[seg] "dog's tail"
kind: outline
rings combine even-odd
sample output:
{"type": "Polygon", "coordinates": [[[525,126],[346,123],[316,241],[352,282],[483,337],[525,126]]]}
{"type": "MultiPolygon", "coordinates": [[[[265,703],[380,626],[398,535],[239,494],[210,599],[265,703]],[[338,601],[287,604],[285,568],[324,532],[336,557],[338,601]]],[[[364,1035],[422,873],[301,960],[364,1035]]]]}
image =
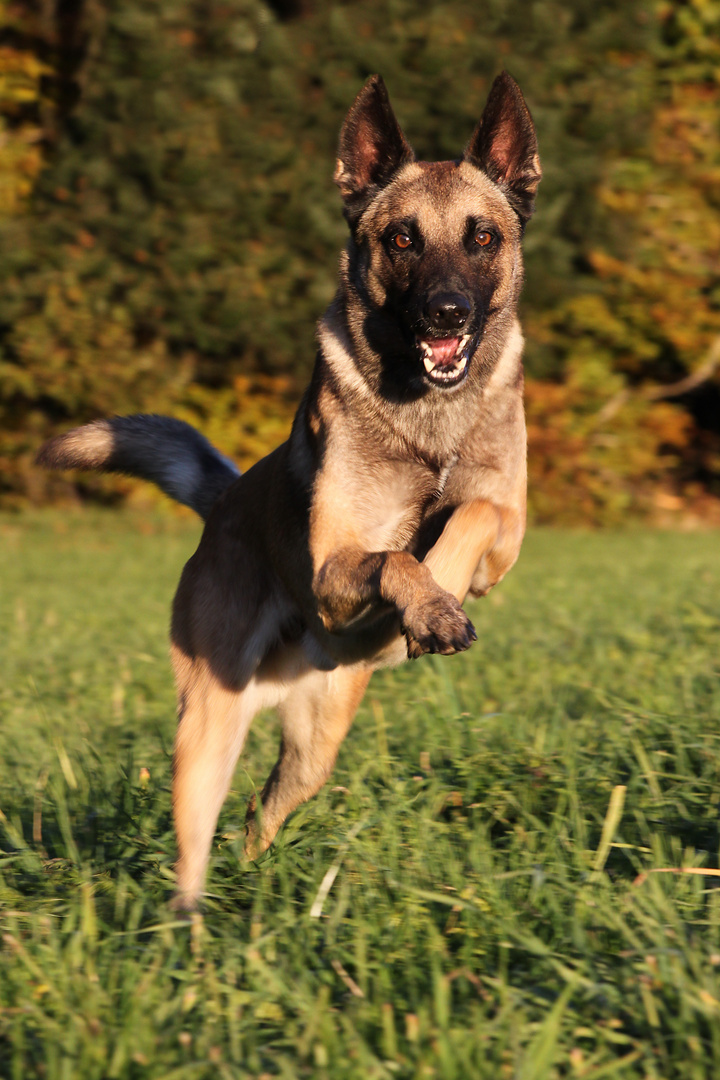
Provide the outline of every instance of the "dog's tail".
{"type": "Polygon", "coordinates": [[[151,481],[172,498],[190,507],[205,520],[219,495],[241,474],[236,466],[221,454],[197,431],[185,422],[165,416],[138,414],[96,421],[58,436],[44,444],[36,458],[38,464],[55,469],[79,469],[121,473],[151,481]]]}

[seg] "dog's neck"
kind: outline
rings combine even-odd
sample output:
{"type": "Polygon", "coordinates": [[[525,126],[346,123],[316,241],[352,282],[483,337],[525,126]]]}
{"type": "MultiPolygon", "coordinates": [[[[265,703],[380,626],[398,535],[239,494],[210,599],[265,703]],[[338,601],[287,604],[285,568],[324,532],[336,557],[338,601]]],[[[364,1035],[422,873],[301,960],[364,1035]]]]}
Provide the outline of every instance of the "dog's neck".
{"type": "Polygon", "coordinates": [[[394,432],[406,449],[441,468],[458,453],[470,431],[478,425],[498,394],[516,389],[523,376],[522,357],[524,341],[518,319],[513,315],[502,324],[490,327],[477,349],[472,362],[475,367],[472,380],[455,391],[432,389],[420,396],[411,397],[405,402],[389,401],[380,390],[366,379],[356,354],[350,329],[342,313],[343,305],[335,300],[318,324],[319,355],[317,363],[326,365],[335,383],[342,388],[344,396],[356,409],[368,426],[367,436],[371,439],[373,428],[381,428],[386,436],[394,432]],[[403,424],[397,425],[398,408],[403,412],[403,424]],[[408,431],[413,432],[408,445],[408,431]]]}

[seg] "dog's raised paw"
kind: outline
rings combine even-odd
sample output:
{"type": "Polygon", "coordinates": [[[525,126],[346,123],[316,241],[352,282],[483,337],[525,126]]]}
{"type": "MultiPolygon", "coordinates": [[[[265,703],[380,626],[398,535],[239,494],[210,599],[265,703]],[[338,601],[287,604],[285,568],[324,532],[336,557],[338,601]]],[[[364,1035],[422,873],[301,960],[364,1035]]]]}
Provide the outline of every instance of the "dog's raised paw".
{"type": "Polygon", "coordinates": [[[409,659],[415,659],[427,653],[435,653],[447,655],[466,650],[477,638],[475,628],[459,603],[451,594],[444,592],[418,605],[410,607],[404,613],[403,628],[406,636],[409,659]]]}

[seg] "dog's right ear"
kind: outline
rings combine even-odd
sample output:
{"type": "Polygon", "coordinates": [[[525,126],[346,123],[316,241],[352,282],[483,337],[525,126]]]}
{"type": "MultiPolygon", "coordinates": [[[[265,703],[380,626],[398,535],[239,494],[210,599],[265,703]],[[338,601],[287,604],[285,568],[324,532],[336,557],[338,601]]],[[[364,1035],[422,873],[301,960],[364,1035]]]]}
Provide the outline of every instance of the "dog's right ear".
{"type": "Polygon", "coordinates": [[[341,129],[336,167],[333,179],[340,189],[345,205],[345,211],[349,221],[354,222],[375,193],[386,184],[400,166],[415,159],[415,154],[405,138],[392,109],[382,76],[375,75],[370,78],[350,109],[341,129]]]}
{"type": "Polygon", "coordinates": [[[542,172],[538,155],[537,139],[532,118],[517,83],[507,72],[502,72],[494,81],[481,119],[464,153],[464,158],[484,171],[492,181],[500,186],[524,224],[533,214],[535,196],[542,172]]]}

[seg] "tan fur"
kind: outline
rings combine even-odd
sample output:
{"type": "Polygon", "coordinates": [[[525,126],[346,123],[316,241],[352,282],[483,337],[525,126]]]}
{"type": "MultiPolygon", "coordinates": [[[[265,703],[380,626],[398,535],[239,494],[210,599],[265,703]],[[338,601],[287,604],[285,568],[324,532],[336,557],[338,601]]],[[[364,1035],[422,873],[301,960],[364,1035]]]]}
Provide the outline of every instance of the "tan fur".
{"type": "Polygon", "coordinates": [[[38,458],[38,462],[51,468],[71,468],[78,467],[92,469],[99,469],[113,453],[115,442],[110,425],[106,420],[99,420],[80,429],[77,429],[46,443],[38,458]]]}
{"type": "Polygon", "coordinates": [[[246,853],[252,858],[269,847],[286,816],[325,783],[374,669],[429,652],[448,654],[467,648],[476,635],[461,605],[467,594],[484,595],[516,561],[525,528],[526,444],[522,394],[522,338],[515,311],[522,279],[521,216],[528,217],[539,174],[531,121],[515,83],[501,75],[492,89],[486,114],[462,162],[417,164],[394,119],[380,81],[370,80],[343,127],[336,177],[346,202],[354,238],[341,258],[338,294],[319,326],[319,353],[311,385],[299,407],[290,439],[236,480],[229,464],[182,425],[155,417],[116,419],[117,447],[102,422],[54,440],[43,460],[56,466],[103,467],[148,476],[193,506],[213,505],[199,547],[183,571],[173,607],[172,652],[180,706],[173,770],[173,806],[178,845],[178,908],[194,908],[202,892],[216,822],[253,717],[260,709],[277,706],[283,723],[279,758],[259,797],[248,808],[246,853]],[[451,390],[424,385],[422,360],[406,347],[403,300],[395,323],[387,312],[398,292],[427,305],[434,290],[451,288],[472,294],[480,314],[465,379],[451,390]],[[514,187],[490,180],[481,163],[501,174],[504,156],[517,168],[503,123],[509,114],[529,165],[514,187]],[[421,258],[405,261],[388,256],[387,232],[405,221],[422,239],[421,258]],[[471,247],[476,220],[500,236],[491,256],[471,247]],[[159,456],[168,437],[174,440],[161,469],[145,465],[141,452],[129,452],[143,431],[149,459],[159,456]],[[215,488],[203,499],[201,462],[210,454],[215,488]],[[185,446],[182,470],[173,466],[185,446]]]}

